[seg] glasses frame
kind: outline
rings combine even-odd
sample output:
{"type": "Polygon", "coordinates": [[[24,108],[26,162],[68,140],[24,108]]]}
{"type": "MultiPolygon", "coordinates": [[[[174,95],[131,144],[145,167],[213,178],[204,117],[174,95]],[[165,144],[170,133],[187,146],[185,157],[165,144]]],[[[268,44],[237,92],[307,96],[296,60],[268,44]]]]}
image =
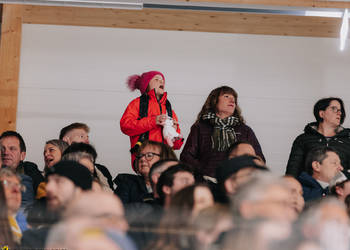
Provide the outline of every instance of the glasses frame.
{"type": "Polygon", "coordinates": [[[332,106],[327,107],[331,109],[330,110],[334,113],[338,113],[338,112],[342,113],[342,109],[340,108],[341,109],[336,108],[338,107],[332,106]]]}
{"type": "Polygon", "coordinates": [[[160,157],[161,155],[157,153],[151,152],[147,152],[147,153],[138,155],[137,154],[136,159],[139,160],[144,157],[146,157],[144,158],[148,161],[151,161],[154,157],[155,155],[160,157]]]}
{"type": "Polygon", "coordinates": [[[26,191],[26,187],[24,185],[15,183],[7,180],[1,180],[1,183],[3,183],[4,187],[15,188],[13,187],[18,187],[20,191],[24,193],[26,191]]]}

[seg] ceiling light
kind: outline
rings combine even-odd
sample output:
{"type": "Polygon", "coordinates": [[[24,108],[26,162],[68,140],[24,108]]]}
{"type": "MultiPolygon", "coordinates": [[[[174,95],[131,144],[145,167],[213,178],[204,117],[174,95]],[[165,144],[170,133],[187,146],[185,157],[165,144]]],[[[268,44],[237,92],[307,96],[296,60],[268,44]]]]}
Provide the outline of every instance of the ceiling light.
{"type": "Polygon", "coordinates": [[[340,50],[344,50],[346,42],[348,36],[349,20],[348,11],[349,10],[345,9],[342,22],[340,33],[340,50]]]}
{"type": "Polygon", "coordinates": [[[34,5],[57,6],[63,6],[80,7],[101,8],[105,8],[128,9],[143,9],[143,3],[139,0],[128,1],[126,0],[0,0],[0,3],[9,4],[19,4],[34,5]]]}

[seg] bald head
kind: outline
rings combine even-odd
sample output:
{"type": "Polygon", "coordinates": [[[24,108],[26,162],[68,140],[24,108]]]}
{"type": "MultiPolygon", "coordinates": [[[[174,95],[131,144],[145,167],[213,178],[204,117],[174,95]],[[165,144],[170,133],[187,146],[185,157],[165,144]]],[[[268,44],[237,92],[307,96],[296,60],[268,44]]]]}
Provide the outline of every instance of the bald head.
{"type": "Polygon", "coordinates": [[[46,243],[45,249],[63,249],[86,250],[102,249],[115,250],[120,250],[125,249],[132,250],[136,250],[136,249],[132,241],[125,234],[121,234],[120,231],[114,229],[105,224],[102,224],[93,218],[80,217],[64,220],[57,224],[50,230],[46,243]]]}
{"type": "Polygon", "coordinates": [[[65,212],[64,214],[64,218],[83,217],[91,217],[96,219],[113,227],[124,232],[128,229],[128,225],[125,219],[124,208],[119,198],[113,194],[101,191],[100,192],[96,191],[97,192],[86,192],[82,194],[79,198],[72,202],[65,212]]]}

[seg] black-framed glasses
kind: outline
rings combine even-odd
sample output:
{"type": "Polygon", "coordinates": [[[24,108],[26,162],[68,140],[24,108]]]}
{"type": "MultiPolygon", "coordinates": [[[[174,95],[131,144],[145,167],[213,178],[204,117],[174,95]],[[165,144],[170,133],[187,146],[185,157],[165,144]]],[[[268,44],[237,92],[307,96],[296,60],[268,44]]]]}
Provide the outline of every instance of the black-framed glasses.
{"type": "Polygon", "coordinates": [[[160,154],[152,152],[146,152],[148,153],[138,155],[137,157],[136,155],[136,159],[139,160],[143,157],[146,157],[144,158],[148,161],[151,161],[155,155],[158,156],[160,156],[160,154]]]}
{"type": "Polygon", "coordinates": [[[338,112],[342,113],[342,110],[337,108],[338,107],[332,106],[328,107],[333,111],[331,112],[338,113],[338,112]]]}
{"type": "Polygon", "coordinates": [[[2,180],[1,182],[3,183],[4,187],[13,188],[18,188],[21,192],[25,192],[26,191],[26,187],[24,185],[17,183],[6,180],[2,180]]]}

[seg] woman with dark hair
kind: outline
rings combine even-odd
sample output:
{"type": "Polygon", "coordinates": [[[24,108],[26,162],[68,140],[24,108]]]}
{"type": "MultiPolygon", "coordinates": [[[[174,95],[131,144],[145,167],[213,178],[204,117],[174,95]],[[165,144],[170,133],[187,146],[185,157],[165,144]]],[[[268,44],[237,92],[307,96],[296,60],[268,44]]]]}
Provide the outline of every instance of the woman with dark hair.
{"type": "Polygon", "coordinates": [[[16,245],[13,236],[9,221],[7,203],[6,201],[5,192],[2,181],[0,181],[0,246],[3,247],[8,246],[9,249],[14,249],[16,245]]]}
{"type": "Polygon", "coordinates": [[[341,160],[341,164],[345,170],[350,168],[349,162],[350,156],[350,129],[341,126],[345,119],[346,115],[343,102],[340,98],[332,97],[319,99],[314,106],[314,110],[313,111],[316,121],[306,125],[304,129],[304,133],[300,135],[294,140],[287,165],[286,174],[298,177],[302,171],[306,171],[305,166],[305,159],[308,152],[314,148],[325,147],[325,146],[334,148],[337,152],[341,160]]]}
{"type": "Polygon", "coordinates": [[[120,174],[114,179],[114,183],[118,186],[115,190],[115,194],[117,194],[124,204],[136,202],[144,202],[149,200],[153,200],[153,192],[150,181],[149,177],[149,173],[150,169],[154,163],[160,160],[169,159],[178,160],[173,150],[167,145],[160,142],[152,141],[144,141],[140,147],[136,156],[135,164],[134,169],[138,175],[132,174],[120,174]]]}
{"type": "Polygon", "coordinates": [[[175,193],[171,200],[169,207],[163,216],[157,230],[158,236],[146,249],[159,250],[165,250],[194,249],[194,236],[195,232],[193,229],[193,221],[200,211],[214,205],[214,198],[208,186],[204,184],[196,184],[194,185],[188,186],[175,193]]]}
{"type": "Polygon", "coordinates": [[[201,210],[207,207],[214,205],[214,200],[212,192],[206,184],[196,184],[184,188],[176,193],[171,199],[170,208],[177,210],[185,210],[189,212],[188,217],[185,216],[187,221],[191,217],[195,217],[201,210]]]}
{"type": "Polygon", "coordinates": [[[247,141],[253,146],[257,155],[265,161],[260,145],[252,129],[246,125],[243,117],[241,114],[241,110],[238,104],[238,96],[235,90],[228,86],[222,86],[212,90],[197,117],[196,121],[192,127],[184,148],[180,156],[180,160],[190,165],[201,174],[208,176],[215,177],[215,170],[219,162],[227,158],[228,151],[231,145],[237,141],[247,141]]]}

